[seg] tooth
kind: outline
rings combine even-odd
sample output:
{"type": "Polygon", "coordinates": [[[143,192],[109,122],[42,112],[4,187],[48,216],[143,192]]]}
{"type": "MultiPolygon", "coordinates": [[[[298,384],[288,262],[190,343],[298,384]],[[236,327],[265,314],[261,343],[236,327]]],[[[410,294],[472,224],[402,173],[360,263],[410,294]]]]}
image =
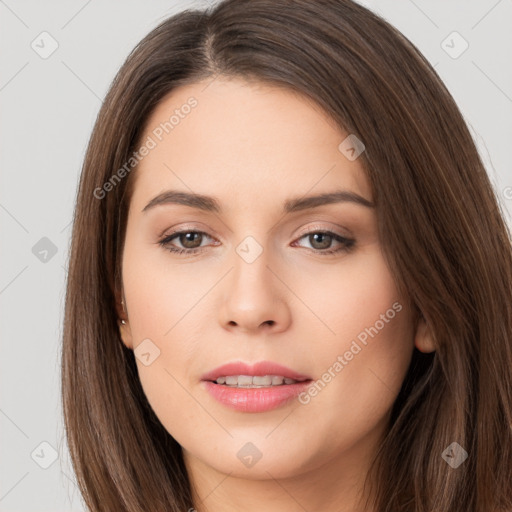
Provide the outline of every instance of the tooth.
{"type": "Polygon", "coordinates": [[[239,375],[238,377],[238,381],[237,381],[239,386],[251,386],[253,383],[253,377],[251,376],[243,375],[239,375]]]}
{"type": "Polygon", "coordinates": [[[297,381],[293,379],[274,375],[259,376],[237,375],[232,376],[226,376],[218,377],[215,382],[222,385],[224,384],[228,386],[235,387],[251,388],[262,387],[278,386],[283,384],[288,385],[296,383],[297,381]]]}
{"type": "Polygon", "coordinates": [[[266,386],[270,386],[272,383],[272,377],[267,375],[268,376],[254,376],[253,379],[253,384],[255,385],[266,386]]]}

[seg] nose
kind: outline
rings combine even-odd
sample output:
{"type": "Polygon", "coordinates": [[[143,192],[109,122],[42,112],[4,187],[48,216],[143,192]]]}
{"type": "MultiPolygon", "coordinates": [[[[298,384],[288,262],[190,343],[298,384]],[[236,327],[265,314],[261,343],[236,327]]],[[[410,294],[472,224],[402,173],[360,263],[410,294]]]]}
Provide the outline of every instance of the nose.
{"type": "Polygon", "coordinates": [[[270,267],[266,250],[255,260],[249,263],[235,253],[233,260],[234,266],[224,280],[222,298],[219,317],[222,327],[228,330],[249,333],[276,333],[287,329],[291,320],[291,316],[287,299],[287,287],[283,284],[284,276],[279,276],[279,271],[277,266],[270,267]]]}

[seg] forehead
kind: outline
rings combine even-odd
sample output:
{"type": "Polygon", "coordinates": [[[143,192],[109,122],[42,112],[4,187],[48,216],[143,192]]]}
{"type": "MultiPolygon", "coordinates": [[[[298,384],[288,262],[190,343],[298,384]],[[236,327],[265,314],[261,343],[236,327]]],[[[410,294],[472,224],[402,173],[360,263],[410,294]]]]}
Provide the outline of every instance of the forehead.
{"type": "Polygon", "coordinates": [[[343,188],[371,199],[369,185],[360,162],[348,160],[338,147],[347,136],[321,108],[306,97],[290,90],[266,84],[218,77],[175,89],[159,103],[148,120],[141,140],[153,148],[140,160],[136,172],[132,201],[140,211],[154,195],[170,189],[214,195],[229,207],[238,208],[253,206],[262,209],[266,203],[283,202],[289,197],[343,188]]]}

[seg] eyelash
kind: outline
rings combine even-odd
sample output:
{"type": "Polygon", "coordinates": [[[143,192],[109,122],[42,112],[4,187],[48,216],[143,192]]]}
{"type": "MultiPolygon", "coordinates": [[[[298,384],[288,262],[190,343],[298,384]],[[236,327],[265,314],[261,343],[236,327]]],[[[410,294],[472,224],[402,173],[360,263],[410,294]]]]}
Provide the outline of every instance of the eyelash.
{"type": "MultiPolygon", "coordinates": [[[[324,234],[332,236],[337,241],[341,243],[342,247],[335,249],[324,250],[305,248],[319,255],[330,255],[341,252],[348,252],[354,248],[355,240],[344,237],[328,230],[317,230],[319,229],[302,234],[297,240],[313,234],[324,234]]],[[[159,245],[170,252],[178,255],[184,253],[188,255],[196,254],[204,251],[208,247],[203,247],[191,249],[176,248],[169,245],[173,239],[182,234],[197,233],[212,238],[206,232],[189,229],[189,230],[175,231],[158,242],[159,245]]]]}

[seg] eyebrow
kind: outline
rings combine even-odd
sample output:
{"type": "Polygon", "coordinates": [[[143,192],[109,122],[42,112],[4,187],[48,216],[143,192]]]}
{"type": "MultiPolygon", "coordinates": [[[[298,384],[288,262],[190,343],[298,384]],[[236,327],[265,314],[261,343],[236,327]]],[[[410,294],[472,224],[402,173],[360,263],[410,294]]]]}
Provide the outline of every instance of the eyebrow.
{"type": "MultiPolygon", "coordinates": [[[[329,204],[345,202],[351,202],[369,208],[375,208],[374,203],[359,195],[353,192],[344,190],[338,190],[331,192],[312,196],[292,198],[285,201],[283,208],[283,214],[286,214],[313,208],[329,204]]],[[[168,190],[156,196],[143,208],[142,212],[146,212],[156,206],[174,204],[183,205],[209,212],[221,213],[222,209],[219,201],[215,198],[210,196],[199,194],[172,190],[168,190]]]]}

